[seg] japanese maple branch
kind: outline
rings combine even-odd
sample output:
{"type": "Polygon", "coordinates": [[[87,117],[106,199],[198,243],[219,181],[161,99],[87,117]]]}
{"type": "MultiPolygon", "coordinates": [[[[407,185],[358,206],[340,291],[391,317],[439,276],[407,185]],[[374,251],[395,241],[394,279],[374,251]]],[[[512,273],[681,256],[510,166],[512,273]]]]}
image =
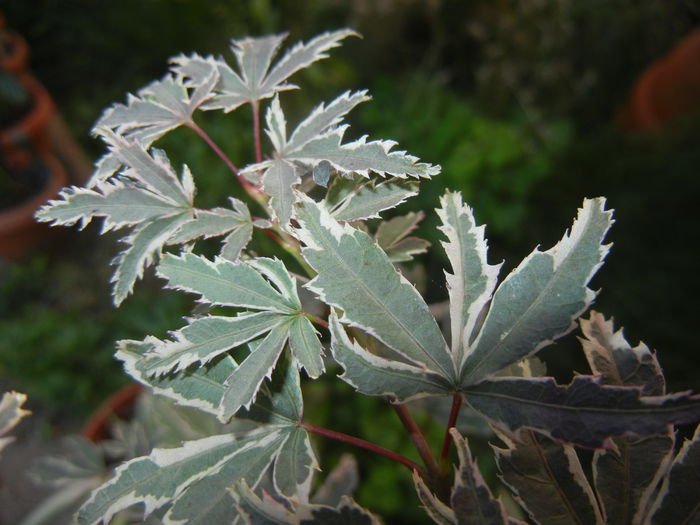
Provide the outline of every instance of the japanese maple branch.
{"type": "Polygon", "coordinates": [[[455,427],[462,402],[462,395],[459,393],[455,393],[453,397],[453,401],[447,426],[444,437],[440,457],[440,461],[444,471],[448,464],[450,448],[452,442],[452,438],[450,433],[450,429],[455,427]]]}
{"type": "MultiPolygon", "coordinates": [[[[405,405],[392,403],[391,404],[408,433],[411,440],[416,448],[428,471],[431,477],[436,478],[440,477],[440,470],[423,434],[405,405]]],[[[390,398],[390,402],[393,400],[390,398]]]]}
{"type": "Polygon", "coordinates": [[[251,101],[251,103],[253,114],[253,128],[255,149],[255,153],[256,163],[260,163],[262,160],[261,142],[260,121],[259,100],[254,100],[256,101],[251,101]]]}
{"type": "Polygon", "coordinates": [[[360,447],[378,454],[382,455],[403,465],[411,471],[417,471],[421,476],[425,477],[425,472],[423,468],[407,458],[373,443],[342,433],[321,427],[305,421],[301,421],[301,427],[310,432],[324,437],[337,440],[346,443],[360,447]]]}

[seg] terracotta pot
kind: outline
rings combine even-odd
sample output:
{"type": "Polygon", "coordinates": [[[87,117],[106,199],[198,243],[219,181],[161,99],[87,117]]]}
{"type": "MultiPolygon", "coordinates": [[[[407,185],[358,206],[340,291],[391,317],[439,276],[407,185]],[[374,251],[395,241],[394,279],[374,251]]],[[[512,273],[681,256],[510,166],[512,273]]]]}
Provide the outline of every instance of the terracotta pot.
{"type": "Polygon", "coordinates": [[[650,65],[638,80],[621,115],[621,123],[627,130],[659,130],[667,123],[682,115],[700,108],[700,29],[695,29],[665,56],[650,65]]]}
{"type": "Polygon", "coordinates": [[[129,415],[138,397],[143,389],[141,385],[137,383],[133,383],[118,391],[105,401],[91,417],[83,428],[82,436],[93,442],[98,442],[107,438],[109,434],[109,429],[110,423],[114,417],[118,417],[123,418],[129,415]]]}
{"type": "Polygon", "coordinates": [[[16,74],[24,72],[27,67],[29,52],[28,46],[25,40],[18,34],[11,30],[4,27],[4,19],[0,13],[0,68],[11,73],[16,74]]]}
{"type": "Polygon", "coordinates": [[[32,163],[37,156],[49,155],[51,149],[48,128],[50,122],[55,112],[52,100],[46,89],[35,78],[28,74],[18,76],[20,82],[27,90],[32,101],[30,109],[20,118],[8,127],[0,129],[0,154],[10,169],[18,171],[32,163]]]}
{"type": "Polygon", "coordinates": [[[48,169],[49,177],[43,187],[39,189],[36,195],[10,208],[0,209],[0,257],[10,260],[17,261],[25,257],[32,247],[40,243],[50,236],[56,234],[56,230],[51,228],[46,224],[37,222],[34,217],[35,212],[50,199],[56,196],[60,189],[67,185],[68,177],[62,165],[54,157],[46,157],[40,162],[48,169]]]}

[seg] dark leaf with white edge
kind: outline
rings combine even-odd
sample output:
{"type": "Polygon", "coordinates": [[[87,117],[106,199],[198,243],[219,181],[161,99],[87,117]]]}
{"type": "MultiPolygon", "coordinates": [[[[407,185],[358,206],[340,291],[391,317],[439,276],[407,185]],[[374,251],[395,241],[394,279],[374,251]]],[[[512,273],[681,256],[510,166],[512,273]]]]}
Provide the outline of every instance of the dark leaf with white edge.
{"type": "MultiPolygon", "coordinates": [[[[333,205],[331,213],[336,220],[353,221],[379,217],[379,212],[396,207],[412,196],[417,195],[417,182],[384,182],[376,185],[368,183],[361,186],[358,191],[350,192],[335,204],[336,193],[331,193],[332,185],[326,199],[327,204],[333,205]]],[[[339,176],[336,180],[343,181],[349,180],[339,176]]],[[[338,183],[338,187],[342,184],[338,183]]]]}
{"type": "Polygon", "coordinates": [[[503,449],[493,446],[496,460],[501,480],[512,490],[521,505],[536,523],[567,525],[573,523],[584,525],[605,523],[592,489],[588,481],[573,447],[569,445],[563,445],[533,431],[525,430],[519,433],[517,441],[504,438],[508,448],[503,449]]]}
{"type": "Polygon", "coordinates": [[[642,397],[638,388],[602,385],[599,378],[588,376],[576,376],[570,385],[559,385],[551,378],[520,379],[516,378],[495,378],[463,389],[465,399],[471,406],[498,426],[512,433],[523,427],[535,429],[557,440],[590,448],[604,448],[609,446],[607,438],[617,436],[644,436],[666,434],[668,424],[683,424],[700,420],[700,396],[684,392],[664,396],[642,397]]]}
{"type": "Polygon", "coordinates": [[[155,219],[138,227],[129,235],[121,240],[128,245],[112,262],[116,269],[111,281],[113,285],[113,297],[115,305],[119,305],[132,291],[135,281],[142,277],[144,269],[149,266],[160,254],[168,238],[183,224],[189,220],[192,216],[190,211],[185,211],[173,216],[155,219]]]}
{"type": "Polygon", "coordinates": [[[475,525],[508,524],[508,516],[501,502],[495,499],[490,489],[484,479],[475,460],[472,456],[467,441],[453,427],[450,432],[459,456],[459,469],[456,474],[455,484],[452,490],[451,505],[456,517],[457,525],[475,525]]]}
{"type": "Polygon", "coordinates": [[[700,426],[698,426],[692,439],[685,441],[678,455],[674,460],[667,478],[665,479],[658,496],[649,514],[652,523],[660,525],[693,524],[700,523],[700,458],[700,426]]]}
{"type": "Polygon", "coordinates": [[[220,404],[218,416],[219,420],[225,423],[242,407],[248,408],[254,400],[263,381],[271,376],[274,367],[287,341],[289,330],[289,321],[276,325],[261,342],[249,345],[251,352],[239,366],[232,373],[226,381],[226,388],[220,404]]]}
{"type": "Polygon", "coordinates": [[[221,399],[225,390],[225,382],[237,366],[236,362],[228,355],[221,356],[207,365],[192,370],[188,370],[175,375],[168,375],[161,377],[154,377],[146,370],[144,355],[161,342],[152,336],[142,341],[123,340],[119,342],[116,358],[122,362],[126,373],[136,381],[152,388],[155,393],[173,400],[180,405],[193,407],[213,415],[217,414],[221,399]]]}
{"type": "Polygon", "coordinates": [[[340,40],[356,34],[349,30],[340,30],[319,35],[307,43],[297,43],[273,66],[272,59],[286,34],[237,40],[233,40],[231,46],[238,62],[239,72],[235,71],[221,59],[206,58],[196,55],[186,56],[182,55],[174,59],[173,71],[190,85],[198,86],[203,84],[212,70],[218,70],[220,79],[215,89],[216,95],[204,105],[201,109],[223,109],[228,112],[247,102],[253,102],[271,97],[277,92],[296,87],[285,83],[290,76],[318,60],[328,56],[325,52],[339,45],[340,40]]]}
{"type": "Polygon", "coordinates": [[[490,308],[480,332],[462,365],[462,385],[474,384],[535,353],[572,329],[575,321],[589,306],[596,294],[586,286],[601,264],[610,246],[600,245],[608,229],[612,223],[611,212],[604,209],[605,199],[586,199],[570,231],[552,248],[546,252],[534,251],[500,284],[493,297],[490,308]]]}
{"type": "Polygon", "coordinates": [[[165,523],[186,523],[190,525],[207,525],[223,523],[233,523],[238,514],[234,501],[228,489],[240,480],[245,480],[248,485],[256,487],[269,467],[278,455],[281,446],[287,437],[288,432],[272,430],[271,438],[261,432],[249,438],[243,438],[242,441],[251,441],[252,445],[241,451],[223,465],[218,472],[206,476],[191,485],[178,496],[165,516],[165,523]]]}
{"type": "MultiPolygon", "coordinates": [[[[651,499],[661,479],[665,476],[674,452],[675,434],[670,427],[663,435],[641,438],[614,438],[614,448],[596,451],[593,460],[593,475],[599,500],[603,503],[609,523],[642,523],[651,499]]],[[[604,384],[641,387],[643,395],[661,395],[665,393],[665,380],[657,359],[642,342],[634,348],[626,341],[621,330],[615,331],[612,322],[607,320],[600,313],[591,312],[588,320],[579,320],[585,338],[580,339],[586,356],[593,372],[601,375],[604,384]]]]}
{"type": "Polygon", "coordinates": [[[96,524],[103,520],[108,523],[115,513],[138,503],[143,503],[145,517],[169,502],[183,491],[188,485],[216,471],[233,456],[251,445],[248,443],[237,441],[231,434],[213,436],[194,441],[185,442],[181,447],[169,449],[156,449],[148,456],[134,459],[118,467],[113,478],[93,492],[90,498],[81,508],[77,516],[78,523],[88,525],[96,524]]]}
{"type": "Polygon", "coordinates": [[[412,285],[398,273],[386,255],[366,233],[357,230],[346,224],[342,225],[332,218],[324,207],[303,196],[297,208],[297,220],[301,226],[295,233],[306,246],[302,251],[304,258],[318,273],[316,277],[304,286],[318,294],[325,303],[344,310],[343,322],[361,328],[410,360],[449,379],[455,379],[455,370],[444,339],[437,324],[424,300],[412,285]]]}
{"type": "Polygon", "coordinates": [[[270,166],[264,173],[262,179],[262,186],[265,193],[270,196],[270,206],[280,224],[284,226],[289,223],[293,213],[293,204],[295,201],[295,196],[293,188],[298,185],[301,180],[298,172],[294,165],[284,160],[276,160],[271,162],[270,166]]]}
{"type": "Polygon", "coordinates": [[[429,395],[447,395],[453,391],[449,383],[442,376],[428,370],[377,356],[367,351],[355,342],[351,341],[335,315],[332,314],[329,323],[332,337],[331,346],[334,359],[343,367],[344,371],[340,378],[365,395],[384,396],[391,396],[401,403],[429,395]]]}
{"type": "Polygon", "coordinates": [[[425,511],[436,524],[441,525],[457,525],[457,519],[454,510],[437,498],[417,472],[413,471],[413,477],[414,485],[418,496],[422,504],[425,511]]]}
{"type": "Polygon", "coordinates": [[[275,462],[273,478],[275,488],[278,493],[288,499],[297,499],[301,501],[308,501],[313,473],[320,468],[311,446],[308,434],[303,428],[290,429],[285,441],[281,446],[275,462]]]}
{"type": "Polygon", "coordinates": [[[313,326],[307,317],[301,315],[290,325],[289,342],[290,348],[294,357],[300,366],[305,369],[308,376],[312,378],[317,378],[324,372],[323,355],[323,347],[313,326]]]}
{"type": "Polygon", "coordinates": [[[490,299],[496,284],[501,265],[489,265],[487,261],[487,243],[484,237],[484,226],[477,226],[471,208],[463,204],[460,193],[447,192],[440,200],[442,206],[436,210],[442,222],[440,229],[448,239],[442,243],[451,265],[452,274],[446,272],[446,279],[450,298],[451,342],[451,349],[457,363],[461,364],[476,324],[479,314],[490,299]]]}
{"type": "Polygon", "coordinates": [[[212,91],[218,80],[218,70],[211,68],[198,86],[189,92],[181,79],[169,75],[160,80],[155,81],[140,90],[137,96],[129,95],[126,105],[116,104],[107,110],[96,123],[95,129],[98,134],[101,128],[112,129],[121,135],[134,139],[146,147],[168,132],[184,124],[192,123],[193,112],[214,95],[212,91]]]}
{"type": "Polygon", "coordinates": [[[144,369],[146,373],[160,375],[170,372],[177,372],[185,369],[195,363],[205,364],[217,357],[266,333],[282,322],[287,317],[273,312],[264,311],[241,314],[235,317],[219,316],[207,316],[191,320],[189,324],[180,330],[173,332],[171,340],[156,341],[152,349],[145,357],[144,369]]]}
{"type": "Polygon", "coordinates": [[[247,228],[252,234],[252,219],[249,211],[245,203],[236,199],[231,199],[234,209],[216,208],[209,210],[196,210],[194,219],[182,227],[168,242],[172,244],[179,244],[189,242],[201,238],[209,238],[223,235],[242,228],[247,228]]]}
{"type": "Polygon", "coordinates": [[[424,213],[421,211],[417,212],[411,212],[405,215],[395,217],[381,222],[375,233],[375,242],[386,251],[406,237],[417,228],[419,223],[424,219],[424,213]]]}
{"type": "Polygon", "coordinates": [[[158,275],[169,281],[169,287],[200,295],[203,300],[212,304],[272,311],[285,314],[295,313],[300,307],[293,297],[286,297],[280,294],[261,274],[248,264],[241,262],[234,262],[219,258],[211,261],[201,256],[188,253],[180,256],[166,255],[161,261],[157,270],[158,275]]]}
{"type": "Polygon", "coordinates": [[[161,198],[154,192],[118,181],[104,183],[94,189],[72,187],[63,189],[59,195],[60,199],[52,200],[37,212],[36,217],[40,222],[50,222],[54,225],[69,226],[79,222],[82,230],[93,218],[104,217],[101,233],[128,226],[140,224],[157,218],[170,216],[181,213],[189,208],[175,205],[171,200],[161,198]]]}

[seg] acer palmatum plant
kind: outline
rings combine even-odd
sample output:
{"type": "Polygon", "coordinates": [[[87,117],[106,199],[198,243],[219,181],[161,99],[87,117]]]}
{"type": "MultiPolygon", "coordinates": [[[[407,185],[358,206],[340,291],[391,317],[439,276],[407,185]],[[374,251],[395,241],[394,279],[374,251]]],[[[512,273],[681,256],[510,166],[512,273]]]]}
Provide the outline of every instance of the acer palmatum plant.
{"type": "Polygon", "coordinates": [[[346,496],[325,501],[312,497],[312,479],[319,466],[309,436],[314,434],[380,453],[411,470],[421,505],[437,523],[515,523],[480,474],[466,440],[454,427],[463,404],[485,417],[503,443],[493,448],[502,479],[533,521],[544,523],[641,523],[697,519],[697,486],[685,482],[697,469],[698,437],[675,453],[673,425],[700,420],[700,399],[688,392],[667,395],[656,357],[643,346],[632,349],[599,313],[583,322],[583,345],[594,375],[577,375],[568,386],[536,373],[531,356],[571,330],[596,296],[587,285],[609,251],[603,240],[613,220],[603,198],[585,199],[569,231],[548,251],[535,250],[498,284],[499,265],[488,264],[485,234],[458,193],[445,192],[437,209],[451,270],[446,276],[449,299],[449,344],[425,301],[394,265],[426,250],[426,243],[409,235],[421,214],[411,214],[383,222],[372,236],[362,223],[416,195],[419,180],[437,175],[441,167],[419,161],[387,140],[345,140],[344,115],[369,98],[365,91],[345,93],[317,107],[290,132],[279,94],[294,88],[288,77],[318,60],[354,32],[341,29],[292,46],[278,61],[273,60],[285,35],[233,40],[234,68],[221,58],[193,55],[174,58],[171,73],[104,112],[94,129],[109,147],[85,188],[70,187],[38,213],[39,220],[67,226],[103,217],[103,231],[123,229],[125,249],[114,259],[113,294],[117,305],[127,297],[148,265],[173,288],[198,298],[197,314],[167,339],[120,340],[116,354],[131,377],[181,405],[198,408],[226,423],[236,419],[255,422],[254,429],[211,435],[154,451],[120,465],[110,480],[94,491],[77,515],[79,523],[109,522],[114,514],[140,502],[145,515],[169,523],[375,523],[379,519],[346,496]],[[422,459],[422,465],[367,441],[317,426],[304,418],[302,382],[319,378],[331,358],[343,368],[342,378],[361,394],[385,397],[395,408],[422,459]],[[249,203],[231,197],[229,208],[199,209],[195,203],[195,178],[186,165],[178,177],[165,152],[152,146],[161,136],[184,125],[214,150],[249,195],[249,203]],[[231,111],[252,107],[254,145],[251,160],[233,161],[192,118],[196,111],[231,111]],[[435,455],[404,403],[426,396],[450,397],[453,401],[439,455],[435,455]],[[283,254],[309,275],[295,275],[279,258],[259,256],[246,248],[256,228],[276,239],[283,254]],[[211,259],[198,253],[201,239],[222,237],[219,255],[211,259]],[[582,467],[576,447],[595,449],[591,473],[582,467]],[[301,292],[311,292],[323,308],[302,307],[301,292]],[[273,149],[264,153],[260,131],[264,104],[264,130],[273,149]]]}

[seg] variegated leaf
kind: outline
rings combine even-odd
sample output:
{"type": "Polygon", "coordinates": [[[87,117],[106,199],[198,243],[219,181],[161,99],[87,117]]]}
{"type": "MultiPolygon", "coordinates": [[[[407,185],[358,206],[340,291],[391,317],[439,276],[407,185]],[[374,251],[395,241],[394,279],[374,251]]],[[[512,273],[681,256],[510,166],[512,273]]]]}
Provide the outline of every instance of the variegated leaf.
{"type": "Polygon", "coordinates": [[[92,493],[91,497],[81,508],[77,516],[78,523],[89,525],[96,524],[103,520],[108,523],[114,514],[135,504],[140,503],[144,504],[144,515],[147,516],[177,496],[190,484],[210,474],[214,473],[237,453],[251,446],[250,443],[237,441],[231,434],[213,436],[184,443],[180,448],[164,449],[154,449],[150,456],[137,458],[125,463],[116,469],[114,477],[92,493]]]}
{"type": "Polygon", "coordinates": [[[589,306],[596,294],[586,286],[600,266],[609,248],[601,244],[606,233],[612,222],[611,212],[604,209],[605,199],[599,198],[591,200],[586,199],[571,229],[560,242],[546,252],[534,251],[501,283],[494,295],[490,308],[480,332],[462,364],[462,385],[474,384],[535,353],[572,329],[575,321],[589,306]]]}
{"type": "Polygon", "coordinates": [[[265,193],[270,196],[269,204],[275,216],[283,227],[287,225],[293,214],[293,205],[295,201],[295,193],[293,188],[298,185],[301,179],[294,165],[284,160],[276,160],[271,162],[270,166],[264,173],[262,179],[262,186],[265,193]]]}
{"type": "Polygon", "coordinates": [[[504,449],[493,446],[501,480],[513,491],[519,502],[536,523],[567,525],[573,523],[583,525],[605,523],[594,494],[584,472],[575,450],[572,446],[560,444],[544,436],[528,430],[518,433],[518,440],[505,439],[508,448],[504,449]]]}
{"type": "Polygon", "coordinates": [[[308,501],[314,471],[319,470],[318,463],[311,446],[308,434],[303,428],[294,428],[289,431],[286,439],[280,448],[275,462],[273,478],[275,489],[278,493],[286,498],[302,502],[308,501]]]}
{"type": "Polygon", "coordinates": [[[301,367],[305,369],[308,376],[315,379],[319,377],[325,370],[322,357],[324,355],[322,346],[315,329],[307,317],[303,316],[299,316],[290,326],[289,341],[289,346],[294,357],[301,367]]]}
{"type": "Polygon", "coordinates": [[[375,233],[375,242],[385,251],[392,262],[403,262],[411,260],[414,255],[426,252],[431,243],[416,237],[408,237],[409,234],[416,229],[418,224],[424,217],[423,212],[412,212],[402,216],[398,216],[382,222],[375,233]]]}
{"type": "Polygon", "coordinates": [[[456,474],[451,497],[451,507],[456,517],[456,524],[461,525],[476,525],[481,524],[485,525],[508,524],[508,516],[501,502],[495,499],[490,489],[484,479],[475,460],[472,455],[467,442],[456,429],[451,428],[450,433],[457,449],[459,457],[459,469],[456,474]]]}
{"type": "Polygon", "coordinates": [[[2,437],[18,424],[21,419],[28,416],[31,413],[21,407],[26,401],[26,395],[24,394],[12,391],[3,393],[0,403],[0,451],[14,439],[10,437],[2,437]]]}
{"type": "Polygon", "coordinates": [[[133,232],[121,240],[128,246],[112,262],[116,269],[111,281],[113,285],[113,297],[115,305],[119,305],[131,292],[135,281],[142,277],[144,269],[149,266],[160,253],[168,238],[183,224],[192,218],[190,210],[175,215],[156,219],[136,228],[133,232]]]}
{"type": "Polygon", "coordinates": [[[477,227],[471,209],[462,202],[461,194],[448,192],[441,198],[441,207],[436,210],[442,222],[440,229],[447,237],[447,241],[442,243],[451,265],[453,273],[445,273],[450,299],[451,349],[457,364],[461,366],[465,350],[468,346],[479,314],[490,299],[496,284],[501,265],[489,265],[487,261],[487,243],[484,237],[484,226],[477,227]]]}
{"type": "Polygon", "coordinates": [[[434,522],[439,525],[457,525],[457,518],[453,509],[436,497],[417,472],[413,471],[413,479],[417,494],[426,512],[434,522]]]}
{"type": "Polygon", "coordinates": [[[186,79],[188,85],[199,86],[203,84],[212,70],[219,71],[219,80],[214,98],[203,105],[202,109],[222,109],[227,112],[235,109],[244,103],[257,101],[271,97],[277,92],[296,87],[285,83],[290,76],[318,60],[328,56],[325,52],[339,45],[340,40],[355,34],[347,29],[321,34],[307,43],[298,43],[287,52],[276,64],[272,66],[272,60],[279,46],[287,35],[283,34],[264,37],[233,40],[231,47],[237,59],[239,71],[235,71],[221,59],[216,59],[196,55],[175,57],[173,71],[180,77],[186,79]]]}
{"type": "Polygon", "coordinates": [[[267,281],[251,265],[241,262],[234,262],[219,258],[211,261],[203,257],[188,253],[180,256],[166,255],[161,261],[157,270],[158,275],[168,280],[169,287],[200,295],[203,300],[212,304],[272,311],[284,314],[293,314],[299,310],[300,306],[294,297],[284,296],[267,281]]]}
{"type": "Polygon", "coordinates": [[[187,207],[177,206],[170,200],[163,199],[153,192],[121,181],[104,182],[94,189],[72,187],[63,189],[59,195],[60,200],[51,200],[37,212],[36,217],[40,222],[49,222],[53,225],[69,226],[79,222],[81,230],[95,217],[104,217],[102,232],[118,229],[125,226],[139,224],[161,217],[166,217],[183,212],[187,207]]]}
{"type": "MultiPolygon", "coordinates": [[[[663,435],[639,438],[614,438],[614,449],[595,451],[593,462],[593,474],[598,497],[604,506],[609,523],[641,523],[647,511],[647,507],[661,480],[666,474],[674,452],[675,434],[670,427],[663,435]]],[[[584,351],[593,372],[602,376],[604,384],[640,387],[643,395],[661,395],[665,393],[665,380],[657,359],[642,342],[634,348],[626,341],[621,330],[615,332],[612,321],[608,321],[599,313],[592,311],[588,320],[581,319],[580,324],[585,337],[581,339],[584,351]]]]}
{"type": "Polygon", "coordinates": [[[218,81],[218,70],[211,68],[195,89],[188,91],[181,79],[168,75],[161,80],[155,81],[140,90],[137,96],[129,95],[126,104],[115,104],[104,113],[95,125],[95,130],[99,135],[102,129],[112,129],[121,135],[133,139],[146,147],[168,132],[184,124],[191,123],[194,111],[213,96],[212,90],[218,81]]]}
{"type": "Polygon", "coordinates": [[[343,367],[344,371],[340,378],[365,395],[384,396],[391,396],[401,403],[428,395],[448,395],[452,390],[449,383],[442,376],[428,370],[377,356],[368,352],[355,342],[351,342],[334,313],[329,321],[332,338],[331,345],[334,359],[343,367]]]}
{"type": "MultiPolygon", "coordinates": [[[[326,201],[331,207],[331,214],[338,221],[354,221],[379,217],[379,212],[395,207],[411,197],[417,195],[416,182],[403,182],[399,183],[385,182],[376,185],[372,184],[362,184],[357,191],[351,191],[340,198],[335,197],[337,201],[332,200],[335,195],[331,192],[333,186],[329,190],[326,201]]],[[[347,181],[349,180],[338,176],[337,181],[347,181]]],[[[351,187],[355,187],[354,183],[351,187]]]]}
{"type": "Polygon", "coordinates": [[[325,208],[305,196],[297,207],[297,217],[300,227],[295,233],[306,246],[301,253],[318,274],[306,287],[318,294],[324,302],[344,311],[342,322],[361,328],[410,360],[451,380],[456,377],[451,358],[436,322],[423,299],[408,281],[397,272],[385,254],[368,235],[347,225],[341,225],[331,217],[325,208]]]}
{"type": "Polygon", "coordinates": [[[270,382],[263,383],[255,402],[249,409],[243,409],[236,414],[238,419],[247,419],[264,424],[296,427],[300,422],[303,415],[303,401],[301,389],[299,372],[297,367],[293,366],[283,357],[275,368],[270,382]]]}
{"type": "Polygon", "coordinates": [[[559,385],[550,377],[529,379],[511,378],[494,378],[463,389],[465,398],[471,407],[480,412],[500,428],[512,433],[523,427],[535,429],[557,440],[590,448],[603,448],[609,445],[608,438],[616,436],[645,436],[666,434],[668,424],[681,424],[697,421],[700,416],[700,397],[687,391],[665,396],[642,396],[639,388],[609,386],[600,384],[599,378],[588,376],[575,376],[570,385],[559,385]]]}
{"type": "Polygon", "coordinates": [[[700,484],[698,480],[700,476],[700,426],[697,426],[692,440],[685,440],[679,453],[674,460],[669,473],[665,479],[658,496],[648,515],[651,519],[651,523],[660,525],[697,524],[700,520],[700,484]]]}
{"type": "Polygon", "coordinates": [[[226,381],[226,389],[222,398],[218,414],[219,420],[225,423],[242,407],[249,408],[253,402],[265,378],[270,378],[274,367],[287,341],[289,330],[289,321],[284,321],[273,328],[263,340],[256,344],[248,345],[251,349],[250,353],[240,365],[234,370],[226,381]]]}
{"type": "Polygon", "coordinates": [[[266,333],[283,321],[287,316],[267,311],[241,314],[236,317],[210,316],[194,319],[184,328],[172,334],[173,340],[161,341],[150,339],[156,343],[145,357],[143,368],[146,373],[158,375],[184,370],[194,363],[205,364],[224,353],[266,333]]]}

